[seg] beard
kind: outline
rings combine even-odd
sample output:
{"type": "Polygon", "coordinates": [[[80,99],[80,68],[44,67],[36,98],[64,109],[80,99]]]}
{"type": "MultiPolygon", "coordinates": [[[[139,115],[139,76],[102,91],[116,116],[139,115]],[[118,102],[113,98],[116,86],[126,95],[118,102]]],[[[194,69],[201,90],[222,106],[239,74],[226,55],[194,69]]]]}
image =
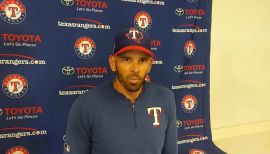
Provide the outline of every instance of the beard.
{"type": "Polygon", "coordinates": [[[120,82],[123,87],[125,87],[125,89],[131,92],[135,92],[139,91],[143,84],[145,78],[147,74],[146,74],[142,77],[141,78],[138,74],[134,73],[133,73],[129,75],[128,75],[125,77],[121,74],[118,72],[116,72],[117,76],[117,78],[120,82]],[[132,80],[134,80],[135,78],[136,82],[132,82],[132,80]]]}

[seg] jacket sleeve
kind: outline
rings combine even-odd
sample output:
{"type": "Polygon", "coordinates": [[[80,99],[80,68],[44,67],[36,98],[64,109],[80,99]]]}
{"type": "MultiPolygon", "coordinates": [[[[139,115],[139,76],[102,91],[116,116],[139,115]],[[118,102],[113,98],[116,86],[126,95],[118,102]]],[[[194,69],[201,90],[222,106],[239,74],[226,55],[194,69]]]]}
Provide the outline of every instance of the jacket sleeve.
{"type": "Polygon", "coordinates": [[[90,154],[91,148],[90,150],[91,145],[90,134],[91,127],[89,121],[89,117],[88,117],[86,112],[86,108],[83,103],[83,100],[79,98],[74,103],[70,110],[66,129],[66,134],[64,140],[64,154],[90,154]]]}
{"type": "Polygon", "coordinates": [[[170,103],[169,107],[170,107],[168,118],[168,125],[166,130],[164,146],[163,147],[162,154],[176,154],[178,153],[177,140],[177,135],[176,118],[176,107],[174,95],[172,91],[171,90],[169,97],[170,103]]]}

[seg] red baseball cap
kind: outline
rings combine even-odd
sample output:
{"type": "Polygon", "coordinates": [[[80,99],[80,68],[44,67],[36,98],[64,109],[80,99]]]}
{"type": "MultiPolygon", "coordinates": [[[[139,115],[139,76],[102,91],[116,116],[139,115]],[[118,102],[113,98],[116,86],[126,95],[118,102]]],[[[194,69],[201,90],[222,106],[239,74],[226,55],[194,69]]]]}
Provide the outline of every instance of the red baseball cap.
{"type": "Polygon", "coordinates": [[[155,57],[155,56],[151,51],[151,38],[149,34],[143,31],[139,30],[135,28],[131,28],[123,31],[117,35],[116,34],[114,45],[114,55],[118,55],[124,52],[132,50],[138,50],[143,52],[151,56],[151,57],[155,57]]]}

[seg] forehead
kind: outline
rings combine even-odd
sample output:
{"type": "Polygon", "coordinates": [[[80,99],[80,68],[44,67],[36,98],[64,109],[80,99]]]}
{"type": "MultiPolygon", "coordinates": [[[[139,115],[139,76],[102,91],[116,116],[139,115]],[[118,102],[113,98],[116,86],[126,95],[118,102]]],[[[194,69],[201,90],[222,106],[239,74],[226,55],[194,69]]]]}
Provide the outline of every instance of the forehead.
{"type": "Polygon", "coordinates": [[[126,51],[118,55],[118,57],[149,57],[151,56],[141,51],[137,50],[129,50],[127,51],[126,51]]]}

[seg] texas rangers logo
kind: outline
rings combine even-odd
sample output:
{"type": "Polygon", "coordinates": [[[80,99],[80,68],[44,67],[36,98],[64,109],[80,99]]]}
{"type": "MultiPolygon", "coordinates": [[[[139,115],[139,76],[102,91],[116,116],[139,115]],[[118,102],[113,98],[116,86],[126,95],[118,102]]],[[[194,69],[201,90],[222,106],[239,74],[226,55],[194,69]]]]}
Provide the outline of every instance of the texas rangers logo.
{"type": "Polygon", "coordinates": [[[191,58],[195,55],[196,51],[196,46],[194,42],[195,41],[190,40],[188,41],[187,41],[184,47],[184,52],[187,58],[191,58]]]}
{"type": "Polygon", "coordinates": [[[152,108],[147,108],[148,115],[151,117],[154,116],[154,118],[153,127],[156,128],[160,127],[160,115],[162,111],[161,107],[150,107],[152,108]]]}
{"type": "Polygon", "coordinates": [[[191,149],[189,152],[189,154],[208,154],[204,151],[199,149],[191,149]]]}
{"type": "Polygon", "coordinates": [[[4,21],[5,21],[10,24],[18,24],[22,22],[26,17],[26,10],[23,4],[18,0],[4,0],[0,5],[0,15],[4,21]]]}
{"type": "Polygon", "coordinates": [[[183,97],[181,102],[181,106],[184,112],[187,113],[192,113],[197,109],[198,103],[196,98],[192,95],[187,95],[183,97]]]}
{"type": "Polygon", "coordinates": [[[13,147],[6,152],[6,154],[29,154],[29,151],[24,147],[20,146],[17,146],[13,147]]]}
{"type": "Polygon", "coordinates": [[[2,89],[7,96],[11,98],[19,98],[23,96],[27,91],[28,87],[28,83],[27,81],[22,75],[18,74],[10,74],[3,80],[2,85],[2,89]]]}
{"type": "Polygon", "coordinates": [[[152,20],[150,15],[146,12],[144,11],[140,11],[142,12],[139,12],[135,15],[134,20],[134,24],[136,28],[144,31],[148,31],[150,28],[152,24],[152,20]]]}
{"type": "Polygon", "coordinates": [[[140,40],[143,39],[143,35],[142,32],[139,31],[134,28],[132,28],[128,31],[130,32],[124,35],[128,38],[128,39],[133,40],[138,43],[140,44],[140,40]]]}
{"type": "Polygon", "coordinates": [[[90,38],[86,36],[83,36],[76,40],[74,47],[74,49],[76,53],[80,58],[84,59],[88,59],[92,57],[95,53],[96,49],[96,46],[93,40],[90,38]]]}

